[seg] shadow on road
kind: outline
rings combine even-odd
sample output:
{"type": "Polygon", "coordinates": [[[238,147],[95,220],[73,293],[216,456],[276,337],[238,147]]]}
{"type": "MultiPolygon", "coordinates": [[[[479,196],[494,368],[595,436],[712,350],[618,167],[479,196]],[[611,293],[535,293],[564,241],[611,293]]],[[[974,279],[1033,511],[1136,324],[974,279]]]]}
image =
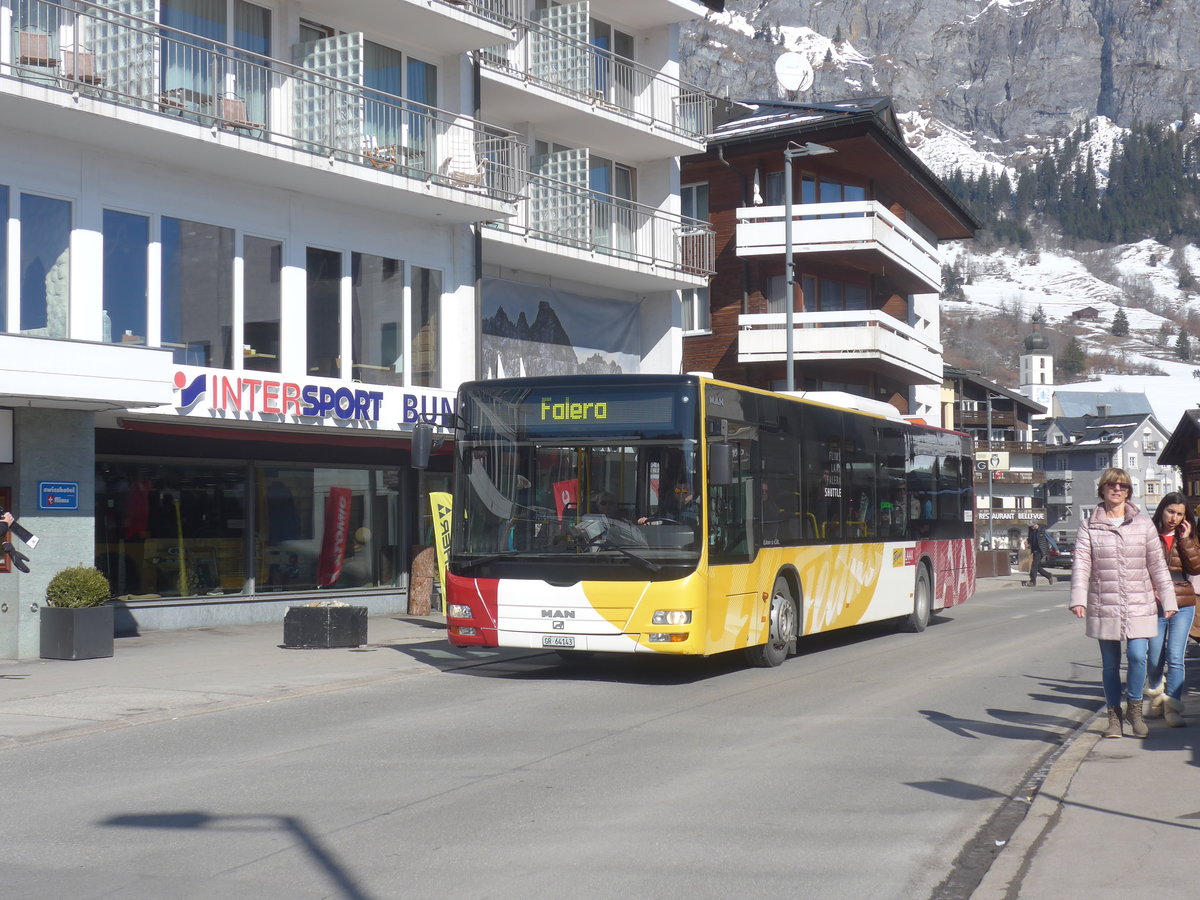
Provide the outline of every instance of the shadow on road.
{"type": "Polygon", "coordinates": [[[369,900],[368,895],[364,893],[331,853],[310,833],[301,820],[293,816],[263,815],[223,815],[197,811],[180,811],[176,812],[116,815],[100,822],[102,826],[158,829],[236,831],[281,831],[298,843],[317,867],[323,871],[335,887],[337,896],[353,900],[369,900]]]}

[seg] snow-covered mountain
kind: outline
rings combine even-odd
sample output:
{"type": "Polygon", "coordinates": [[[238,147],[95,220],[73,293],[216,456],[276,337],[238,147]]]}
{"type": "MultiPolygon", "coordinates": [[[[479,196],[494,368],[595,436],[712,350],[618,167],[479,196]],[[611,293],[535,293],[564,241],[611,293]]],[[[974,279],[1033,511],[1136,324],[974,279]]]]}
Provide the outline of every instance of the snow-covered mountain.
{"type": "MultiPolygon", "coordinates": [[[[684,76],[716,94],[734,99],[782,98],[773,63],[784,50],[802,54],[816,71],[811,89],[792,99],[822,102],[864,95],[891,95],[911,149],[940,176],[1008,173],[1014,184],[1019,168],[1060,150],[1064,136],[1087,123],[1090,135],[1074,159],[1090,157],[1103,190],[1112,154],[1134,120],[1165,123],[1194,120],[1186,101],[1200,89],[1200,6],[1167,0],[820,0],[729,0],[726,9],[686,28],[681,54],[684,76]]],[[[985,248],[969,242],[944,247],[944,261],[962,275],[964,301],[942,301],[946,361],[965,365],[1016,389],[1017,363],[1032,315],[1041,309],[1055,354],[1076,338],[1089,357],[1087,389],[1145,391],[1162,425],[1173,429],[1186,409],[1200,404],[1200,367],[1179,359],[1174,342],[1180,325],[1200,336],[1200,292],[1180,287],[1182,270],[1200,273],[1200,253],[1195,246],[1166,246],[1149,239],[1129,246],[1070,248],[1052,232],[1036,232],[1037,252],[985,248]],[[1118,308],[1125,310],[1129,336],[1111,334],[1118,308]]],[[[1200,361],[1200,341],[1192,354],[1200,361]]]]}

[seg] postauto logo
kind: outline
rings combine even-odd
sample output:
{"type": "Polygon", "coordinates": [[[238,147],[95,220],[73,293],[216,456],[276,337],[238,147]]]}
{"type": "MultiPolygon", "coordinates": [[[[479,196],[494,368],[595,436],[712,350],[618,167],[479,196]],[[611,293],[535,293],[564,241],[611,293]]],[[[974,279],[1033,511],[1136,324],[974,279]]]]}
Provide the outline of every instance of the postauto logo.
{"type": "Polygon", "coordinates": [[[341,420],[378,421],[384,393],[360,388],[336,387],[251,377],[201,374],[189,381],[186,373],[178,370],[174,376],[174,384],[179,393],[177,408],[188,412],[203,400],[210,409],[236,412],[276,414],[323,418],[332,417],[341,420]]]}

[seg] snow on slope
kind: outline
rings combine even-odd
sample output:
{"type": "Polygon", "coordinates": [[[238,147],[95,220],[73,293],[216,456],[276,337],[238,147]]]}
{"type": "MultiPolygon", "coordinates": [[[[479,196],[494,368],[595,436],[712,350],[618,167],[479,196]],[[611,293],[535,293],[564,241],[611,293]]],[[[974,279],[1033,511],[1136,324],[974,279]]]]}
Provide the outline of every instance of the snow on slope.
{"type": "MultiPolygon", "coordinates": [[[[1091,275],[1077,259],[1047,251],[1016,256],[1002,252],[972,257],[967,244],[947,249],[947,262],[956,259],[973,272],[972,283],[964,285],[965,303],[943,300],[942,307],[950,313],[980,313],[981,309],[1020,306],[1029,317],[1040,307],[1048,319],[1044,330],[1053,331],[1056,323],[1068,322],[1091,329],[1093,334],[1108,334],[1113,317],[1125,295],[1122,290],[1091,275]],[[1072,313],[1088,306],[1100,311],[1095,322],[1072,321],[1072,313]]],[[[1152,364],[1168,374],[1156,376],[1103,374],[1088,382],[1057,386],[1062,390],[1119,390],[1145,393],[1158,420],[1167,430],[1173,429],[1187,409],[1200,405],[1200,378],[1193,375],[1200,366],[1171,359],[1171,351],[1148,355],[1149,344],[1137,339],[1141,331],[1146,337],[1158,331],[1164,322],[1175,328],[1169,320],[1145,309],[1124,305],[1132,336],[1126,345],[1130,360],[1152,364]]],[[[1171,249],[1149,239],[1118,249],[1116,267],[1123,275],[1140,277],[1159,297],[1176,307],[1186,308],[1189,299],[1177,286],[1178,273],[1170,263],[1171,249]]],[[[1086,336],[1080,339],[1086,348],[1098,349],[1099,342],[1090,342],[1086,336]]]]}

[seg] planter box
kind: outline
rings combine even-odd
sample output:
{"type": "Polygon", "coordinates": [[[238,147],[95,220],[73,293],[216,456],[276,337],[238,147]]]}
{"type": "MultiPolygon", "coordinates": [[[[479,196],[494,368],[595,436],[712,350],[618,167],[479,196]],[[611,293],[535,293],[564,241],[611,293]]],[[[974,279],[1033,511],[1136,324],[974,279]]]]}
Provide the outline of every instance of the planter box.
{"type": "Polygon", "coordinates": [[[287,609],[284,624],[284,646],[288,648],[312,649],[357,647],[367,643],[367,608],[355,606],[328,607],[324,606],[294,606],[287,609]]]}
{"type": "Polygon", "coordinates": [[[44,606],[40,608],[40,658],[74,660],[112,657],[114,653],[114,608],[108,604],[100,607],[78,608],[63,608],[44,606]]]}

